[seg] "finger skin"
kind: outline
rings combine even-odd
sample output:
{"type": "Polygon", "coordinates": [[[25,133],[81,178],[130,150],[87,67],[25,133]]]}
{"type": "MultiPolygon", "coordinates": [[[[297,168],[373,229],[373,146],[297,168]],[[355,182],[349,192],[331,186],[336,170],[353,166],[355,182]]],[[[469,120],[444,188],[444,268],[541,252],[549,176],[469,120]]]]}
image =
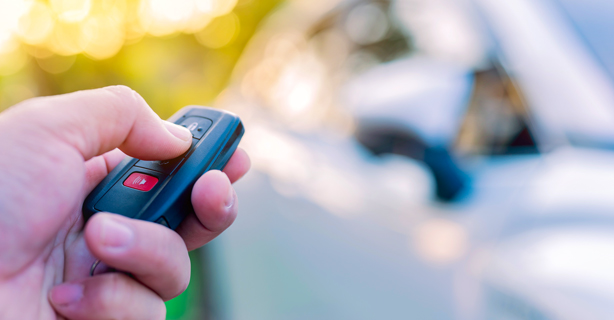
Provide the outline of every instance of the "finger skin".
{"type": "Polygon", "coordinates": [[[223,171],[228,177],[231,183],[235,183],[237,181],[246,174],[251,166],[251,161],[248,155],[244,149],[238,148],[229,160],[225,167],[223,171]]]}
{"type": "Polygon", "coordinates": [[[188,215],[176,230],[180,234],[190,251],[199,248],[212,240],[231,225],[236,218],[238,211],[238,199],[234,190],[231,185],[247,173],[251,165],[249,157],[245,151],[239,148],[235,152],[225,167],[223,171],[227,178],[215,171],[208,172],[199,179],[192,190],[192,203],[196,214],[188,215]],[[227,205],[231,194],[233,200],[231,205],[227,205]]]}
{"type": "Polygon", "coordinates": [[[95,187],[101,181],[123,160],[126,155],[120,149],[115,149],[102,155],[93,158],[85,162],[86,172],[86,176],[84,190],[84,196],[90,193],[95,187]]]}
{"type": "Polygon", "coordinates": [[[3,118],[8,118],[11,123],[29,123],[29,126],[15,126],[16,129],[27,130],[30,136],[50,136],[68,144],[74,148],[87,160],[118,147],[128,155],[144,160],[169,159],[178,156],[187,150],[191,143],[191,135],[188,130],[161,120],[146,103],[143,98],[130,88],[123,86],[113,86],[100,89],[86,90],[62,95],[30,99],[13,107],[3,114],[3,118]],[[181,134],[180,139],[174,134],[181,134]]]}
{"type": "Polygon", "coordinates": [[[119,215],[107,213],[98,213],[89,220],[84,231],[84,238],[91,253],[106,264],[117,269],[131,274],[142,283],[150,288],[165,300],[174,298],[186,289],[190,278],[190,261],[186,247],[180,236],[175,232],[163,226],[150,222],[132,219],[119,215]]]}
{"type": "Polygon", "coordinates": [[[123,273],[108,273],[74,282],[62,284],[55,287],[49,292],[49,299],[56,312],[68,319],[75,320],[99,320],[116,319],[145,320],[163,320],[166,316],[165,304],[157,294],[123,273]]]}
{"type": "Polygon", "coordinates": [[[180,234],[189,250],[193,250],[207,243],[217,236],[234,222],[238,212],[238,199],[229,179],[224,173],[214,170],[206,173],[197,181],[192,190],[192,203],[195,211],[195,215],[188,215],[176,230],[180,234]]]}

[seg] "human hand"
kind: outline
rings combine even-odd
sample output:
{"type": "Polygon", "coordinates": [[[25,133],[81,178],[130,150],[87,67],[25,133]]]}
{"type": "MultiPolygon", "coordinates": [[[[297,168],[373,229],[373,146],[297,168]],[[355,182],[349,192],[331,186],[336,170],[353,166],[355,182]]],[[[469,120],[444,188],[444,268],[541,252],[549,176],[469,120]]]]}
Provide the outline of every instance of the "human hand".
{"type": "Polygon", "coordinates": [[[165,319],[164,301],[173,298],[185,290],[189,281],[190,267],[188,252],[205,244],[217,236],[234,221],[238,208],[237,197],[231,185],[249,170],[249,157],[239,148],[232,157],[223,172],[211,171],[200,177],[192,191],[192,201],[196,214],[187,217],[175,232],[163,226],[108,213],[97,213],[83,226],[81,207],[84,197],[123,159],[124,153],[144,160],[162,160],[174,158],[187,150],[191,143],[191,134],[186,129],[161,120],[138,94],[127,87],[117,86],[25,101],[0,114],[0,319],[157,319],[165,319]],[[132,277],[122,273],[107,273],[90,277],[89,270],[96,258],[114,268],[130,273],[132,277]]]}

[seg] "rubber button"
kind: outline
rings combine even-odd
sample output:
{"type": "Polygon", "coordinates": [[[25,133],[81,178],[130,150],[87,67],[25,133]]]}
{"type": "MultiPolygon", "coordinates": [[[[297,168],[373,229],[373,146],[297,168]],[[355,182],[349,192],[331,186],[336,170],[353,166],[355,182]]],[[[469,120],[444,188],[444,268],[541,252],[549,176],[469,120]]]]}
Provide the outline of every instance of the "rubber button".
{"type": "Polygon", "coordinates": [[[201,139],[211,126],[212,124],[212,120],[206,118],[193,116],[180,121],[179,125],[183,126],[189,129],[192,133],[193,137],[197,139],[201,139]]]}
{"type": "Polygon", "coordinates": [[[133,218],[137,217],[146,206],[152,199],[152,198],[160,188],[167,175],[151,170],[134,167],[121,178],[95,205],[95,210],[110,212],[133,218]],[[154,184],[154,181],[157,181],[154,187],[147,192],[141,190],[148,183],[154,184]],[[142,180],[137,182],[134,175],[136,173],[145,178],[145,182],[141,185],[142,180]],[[129,182],[136,182],[136,186],[141,189],[133,188],[129,182]]]}
{"type": "Polygon", "coordinates": [[[158,178],[141,173],[134,172],[124,181],[123,185],[127,187],[146,192],[151,190],[158,182],[158,178]]]}

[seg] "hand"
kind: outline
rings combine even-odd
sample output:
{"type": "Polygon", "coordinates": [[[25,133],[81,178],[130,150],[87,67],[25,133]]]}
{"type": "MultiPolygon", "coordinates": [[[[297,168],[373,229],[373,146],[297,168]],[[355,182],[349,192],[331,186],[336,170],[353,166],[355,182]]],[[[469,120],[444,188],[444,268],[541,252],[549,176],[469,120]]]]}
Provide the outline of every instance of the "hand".
{"type": "Polygon", "coordinates": [[[196,214],[186,218],[176,232],[156,224],[107,213],[98,213],[83,226],[81,207],[85,197],[126,154],[140,159],[153,160],[171,159],[185,152],[191,144],[191,134],[186,129],[161,120],[137,93],[126,87],[119,86],[28,100],[0,114],[0,319],[145,319],[152,320],[165,318],[164,300],[171,299],[185,290],[189,281],[190,267],[188,252],[205,244],[217,236],[234,221],[238,209],[237,198],[231,184],[247,172],[249,165],[247,154],[239,149],[230,160],[223,172],[209,171],[198,180],[192,191],[192,201],[196,214]],[[107,273],[90,277],[89,268],[96,259],[133,276],[122,273],[107,273]]]}

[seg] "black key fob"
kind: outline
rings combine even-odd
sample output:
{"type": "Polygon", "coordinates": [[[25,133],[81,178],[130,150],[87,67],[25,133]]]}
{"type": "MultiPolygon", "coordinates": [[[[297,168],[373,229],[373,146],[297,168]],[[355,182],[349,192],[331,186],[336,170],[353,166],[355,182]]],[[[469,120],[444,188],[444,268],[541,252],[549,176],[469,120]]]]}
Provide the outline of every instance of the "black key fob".
{"type": "Polygon", "coordinates": [[[127,217],[160,223],[174,230],[187,215],[193,213],[191,198],[192,187],[200,176],[210,170],[222,170],[236,149],[244,132],[243,124],[236,115],[216,109],[194,106],[189,106],[181,109],[168,120],[186,127],[193,133],[192,145],[186,153],[174,159],[161,161],[146,161],[127,157],[100,182],[86,198],[83,205],[83,214],[86,221],[97,212],[104,211],[123,215],[127,217]]]}

